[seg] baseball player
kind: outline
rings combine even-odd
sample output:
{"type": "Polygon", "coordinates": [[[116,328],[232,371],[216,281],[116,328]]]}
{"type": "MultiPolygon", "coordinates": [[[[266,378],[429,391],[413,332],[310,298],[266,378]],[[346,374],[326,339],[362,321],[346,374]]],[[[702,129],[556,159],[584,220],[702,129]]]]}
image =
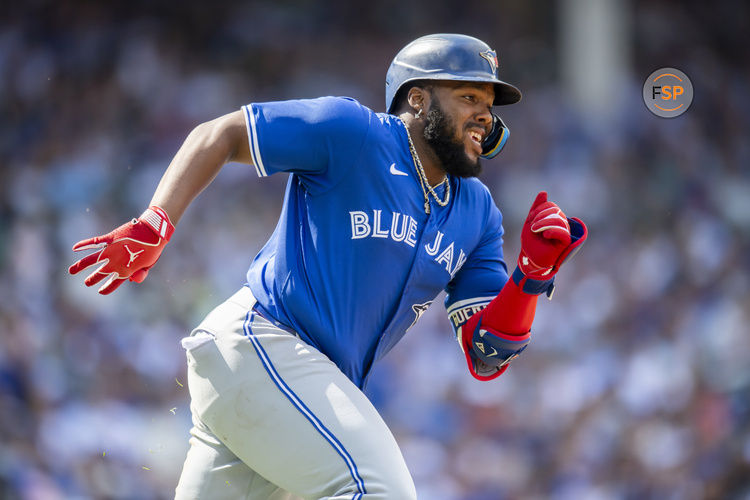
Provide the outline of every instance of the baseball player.
{"type": "Polygon", "coordinates": [[[229,160],[253,165],[260,178],[279,172],[289,173],[283,208],[275,231],[251,264],[243,287],[210,313],[182,344],[186,350],[193,422],[189,450],[176,491],[179,499],[415,499],[415,487],[393,435],[362,391],[374,364],[397,343],[443,289],[446,293],[445,306],[470,373],[479,380],[495,379],[528,346],[538,295],[552,293],[554,277],[563,262],[585,241],[588,232],[580,220],[567,217],[542,191],[533,202],[522,229],[520,254],[510,278],[503,258],[501,214],[486,187],[477,178],[481,159],[496,156],[510,133],[492,107],[520,101],[520,90],[498,78],[497,54],[483,41],[460,34],[436,34],[415,39],[396,55],[386,75],[386,113],[376,113],[352,99],[335,97],[249,104],[238,111],[195,127],[174,157],[144,214],[109,233],[76,243],[74,250],[98,249],[69,267],[72,274],[97,265],[85,282],[88,287],[105,280],[98,292],[108,295],[127,280],[142,282],[160,255],[188,205],[229,160]]]}

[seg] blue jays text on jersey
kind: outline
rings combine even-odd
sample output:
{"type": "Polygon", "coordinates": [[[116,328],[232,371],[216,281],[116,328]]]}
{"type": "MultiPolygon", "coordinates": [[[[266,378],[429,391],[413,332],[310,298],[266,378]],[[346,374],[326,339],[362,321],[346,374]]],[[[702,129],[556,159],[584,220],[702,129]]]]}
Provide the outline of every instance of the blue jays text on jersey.
{"type": "MultiPolygon", "coordinates": [[[[389,238],[397,242],[403,242],[413,248],[416,244],[416,236],[418,229],[418,224],[415,219],[407,214],[401,214],[393,211],[390,227],[382,228],[382,210],[372,210],[372,227],[368,214],[363,211],[350,211],[352,230],[352,239],[371,237],[376,238],[389,238]]],[[[447,245],[441,246],[444,234],[438,230],[435,239],[432,243],[425,244],[425,250],[429,256],[435,256],[435,262],[444,263],[446,272],[453,276],[467,259],[463,248],[458,251],[457,259],[454,260],[454,241],[447,245]]]]}
{"type": "Polygon", "coordinates": [[[449,178],[451,197],[445,208],[433,203],[430,215],[424,212],[424,197],[409,149],[406,128],[396,116],[374,112],[350,98],[327,97],[316,99],[252,104],[244,107],[251,153],[259,177],[278,172],[290,172],[280,219],[271,237],[252,262],[246,280],[258,302],[255,308],[269,319],[298,333],[302,339],[328,356],[356,385],[363,387],[373,363],[390,350],[442,290],[447,292],[445,304],[455,328],[464,322],[466,317],[488,303],[509,279],[502,252],[502,217],[486,187],[477,179],[449,178]]]}

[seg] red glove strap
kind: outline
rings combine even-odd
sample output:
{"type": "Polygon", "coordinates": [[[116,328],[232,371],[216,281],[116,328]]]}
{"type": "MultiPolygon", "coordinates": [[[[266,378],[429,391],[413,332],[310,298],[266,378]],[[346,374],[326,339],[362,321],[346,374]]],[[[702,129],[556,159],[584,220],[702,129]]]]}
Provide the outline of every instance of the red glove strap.
{"type": "Polygon", "coordinates": [[[140,220],[141,220],[149,224],[156,232],[160,237],[168,241],[173,233],[175,228],[171,222],[167,213],[161,208],[155,205],[150,207],[141,215],[140,220]]]}

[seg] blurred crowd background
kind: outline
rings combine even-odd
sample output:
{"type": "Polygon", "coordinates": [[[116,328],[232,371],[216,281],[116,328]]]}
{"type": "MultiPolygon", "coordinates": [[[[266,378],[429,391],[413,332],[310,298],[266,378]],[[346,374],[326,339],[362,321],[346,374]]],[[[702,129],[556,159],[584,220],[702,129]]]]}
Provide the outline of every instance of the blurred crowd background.
{"type": "Polygon", "coordinates": [[[499,51],[501,77],[522,88],[524,100],[500,111],[513,133],[504,153],[486,164],[483,176],[505,216],[506,257],[511,266],[518,251],[520,225],[537,190],[546,189],[566,212],[587,221],[591,237],[579,255],[560,272],[554,301],[540,300],[532,345],[501,379],[485,384],[470,378],[439,299],[376,370],[367,391],[399,440],[422,499],[433,500],[574,499],[750,499],[750,227],[750,7],[742,1],[565,0],[560,2],[456,0],[435,2],[281,1],[243,2],[33,1],[3,5],[0,21],[0,499],[159,499],[172,497],[187,446],[190,423],[184,353],[178,342],[207,312],[243,284],[246,267],[275,226],[286,178],[257,179],[251,167],[230,164],[188,210],[162,259],[142,285],[128,284],[104,298],[65,271],[77,257],[69,248],[80,239],[108,231],[142,212],[167,164],[193,126],[250,102],[325,95],[350,95],[379,112],[384,108],[384,75],[393,55],[410,40],[429,32],[462,32],[482,38],[499,51]],[[661,119],[648,112],[640,96],[646,76],[660,67],[677,67],[692,79],[695,98],[689,110],[677,119],[661,119]]]}

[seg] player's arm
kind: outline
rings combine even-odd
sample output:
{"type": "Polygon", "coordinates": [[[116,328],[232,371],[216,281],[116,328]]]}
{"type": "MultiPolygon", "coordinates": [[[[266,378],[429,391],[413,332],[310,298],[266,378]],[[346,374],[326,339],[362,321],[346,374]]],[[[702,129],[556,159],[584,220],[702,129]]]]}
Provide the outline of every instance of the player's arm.
{"type": "Polygon", "coordinates": [[[530,330],[535,314],[538,296],[544,293],[551,297],[554,286],[554,278],[561,265],[579,249],[587,237],[587,228],[579,219],[567,218],[557,205],[547,200],[547,192],[540,192],[534,202],[522,229],[521,248],[516,268],[497,296],[485,307],[471,316],[457,328],[457,336],[472,375],[479,380],[489,380],[497,377],[506,370],[510,362],[524,350],[530,341],[530,330]]]}
{"type": "Polygon", "coordinates": [[[172,223],[176,225],[188,206],[198,194],[210,184],[225,163],[232,161],[252,164],[243,112],[237,111],[197,126],[188,136],[168,167],[158,186],[150,204],[160,207],[168,214],[172,223]]]}
{"type": "Polygon", "coordinates": [[[166,170],[153,196],[149,207],[139,218],[122,225],[110,233],[80,241],[73,247],[74,251],[94,249],[99,250],[84,257],[69,267],[69,273],[74,274],[95,265],[99,266],[85,281],[86,286],[97,284],[105,278],[109,278],[99,290],[101,294],[111,293],[126,280],[142,282],[168,242],[177,223],[190,203],[207,187],[226,163],[232,161],[252,164],[244,116],[241,110],[199,125],[190,133],[166,170]]]}

